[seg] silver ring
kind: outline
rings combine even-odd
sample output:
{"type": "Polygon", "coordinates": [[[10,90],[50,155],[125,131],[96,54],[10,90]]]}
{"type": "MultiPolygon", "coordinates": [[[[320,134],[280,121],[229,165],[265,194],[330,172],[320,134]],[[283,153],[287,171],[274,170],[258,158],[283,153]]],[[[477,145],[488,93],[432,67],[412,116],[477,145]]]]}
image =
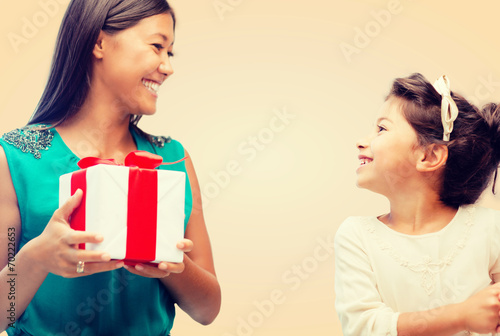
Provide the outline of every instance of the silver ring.
{"type": "Polygon", "coordinates": [[[85,262],[81,261],[80,260],[77,264],[76,271],[76,273],[84,273],[85,262]]]}

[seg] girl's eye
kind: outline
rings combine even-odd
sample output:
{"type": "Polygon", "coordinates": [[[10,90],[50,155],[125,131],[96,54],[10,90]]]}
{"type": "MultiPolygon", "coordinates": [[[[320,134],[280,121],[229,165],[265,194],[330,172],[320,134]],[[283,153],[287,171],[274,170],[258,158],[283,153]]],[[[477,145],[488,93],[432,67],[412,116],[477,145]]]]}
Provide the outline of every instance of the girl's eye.
{"type": "Polygon", "coordinates": [[[378,131],[379,133],[383,131],[384,131],[388,130],[384,127],[380,125],[377,125],[378,131]]]}
{"type": "Polygon", "coordinates": [[[168,56],[171,57],[175,56],[174,55],[173,52],[168,52],[168,56]]]}
{"type": "Polygon", "coordinates": [[[161,50],[164,48],[163,45],[159,44],[153,44],[153,45],[156,49],[161,50]]]}

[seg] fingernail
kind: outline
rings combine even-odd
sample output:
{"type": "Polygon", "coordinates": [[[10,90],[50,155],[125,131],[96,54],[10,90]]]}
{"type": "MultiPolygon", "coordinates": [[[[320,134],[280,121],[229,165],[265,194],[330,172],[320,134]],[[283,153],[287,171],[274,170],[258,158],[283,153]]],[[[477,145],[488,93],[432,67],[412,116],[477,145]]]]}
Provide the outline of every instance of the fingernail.
{"type": "Polygon", "coordinates": [[[101,235],[96,235],[95,238],[97,241],[101,241],[105,238],[101,235]]]}
{"type": "Polygon", "coordinates": [[[142,265],[138,264],[135,266],[136,270],[140,271],[144,270],[144,267],[142,265]]]}
{"type": "Polygon", "coordinates": [[[111,256],[108,254],[106,253],[102,255],[101,258],[103,261],[109,261],[111,260],[111,256]]]}
{"type": "Polygon", "coordinates": [[[116,266],[117,270],[119,268],[125,267],[127,270],[127,266],[125,265],[123,261],[121,261],[117,263],[116,266]]]}
{"type": "Polygon", "coordinates": [[[160,263],[158,267],[160,270],[167,270],[168,266],[166,265],[168,264],[160,263]]]}

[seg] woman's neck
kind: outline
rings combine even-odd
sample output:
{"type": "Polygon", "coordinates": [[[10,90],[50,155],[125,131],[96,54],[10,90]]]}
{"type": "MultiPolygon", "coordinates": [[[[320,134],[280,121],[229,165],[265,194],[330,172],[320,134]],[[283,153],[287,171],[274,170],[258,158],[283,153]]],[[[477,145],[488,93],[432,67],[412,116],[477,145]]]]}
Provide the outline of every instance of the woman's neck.
{"type": "Polygon", "coordinates": [[[56,127],[57,130],[69,148],[79,157],[93,156],[103,158],[113,158],[121,163],[123,159],[130,151],[138,149],[137,148],[129,129],[131,115],[118,111],[112,109],[113,104],[100,96],[98,100],[91,92],[88,98],[79,111],[75,116],[56,127]]]}

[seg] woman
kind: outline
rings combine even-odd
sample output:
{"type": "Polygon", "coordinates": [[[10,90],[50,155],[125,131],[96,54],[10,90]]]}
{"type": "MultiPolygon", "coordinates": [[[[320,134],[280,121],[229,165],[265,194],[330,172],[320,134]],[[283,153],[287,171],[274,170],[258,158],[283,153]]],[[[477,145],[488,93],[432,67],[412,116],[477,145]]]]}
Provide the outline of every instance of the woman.
{"type": "Polygon", "coordinates": [[[210,324],[219,313],[221,299],[219,286],[215,273],[209,238],[203,218],[199,186],[191,159],[180,143],[169,138],[150,136],[136,127],[141,116],[155,114],[159,87],[173,72],[170,62],[174,40],[175,16],[166,0],[73,0],[69,5],[60,30],[48,83],[28,126],[6,133],[0,140],[0,246],[2,267],[0,274],[0,301],[7,314],[0,327],[10,335],[42,334],[101,335],[168,335],[172,327],[175,302],[194,319],[203,324],[210,324]],[[183,262],[178,264],[162,262],[157,266],[139,264],[134,267],[124,265],[122,261],[112,261],[107,253],[77,250],[78,243],[99,243],[103,238],[94,233],[73,231],[67,221],[81,200],[82,192],[78,191],[57,210],[59,176],[78,169],[76,164],[80,158],[89,156],[114,159],[122,164],[126,154],[135,150],[145,150],[162,156],[165,162],[172,162],[186,156],[185,161],[167,168],[187,172],[186,193],[185,239],[176,246],[185,253],[183,262]],[[7,252],[15,246],[16,254],[7,252]]]}

